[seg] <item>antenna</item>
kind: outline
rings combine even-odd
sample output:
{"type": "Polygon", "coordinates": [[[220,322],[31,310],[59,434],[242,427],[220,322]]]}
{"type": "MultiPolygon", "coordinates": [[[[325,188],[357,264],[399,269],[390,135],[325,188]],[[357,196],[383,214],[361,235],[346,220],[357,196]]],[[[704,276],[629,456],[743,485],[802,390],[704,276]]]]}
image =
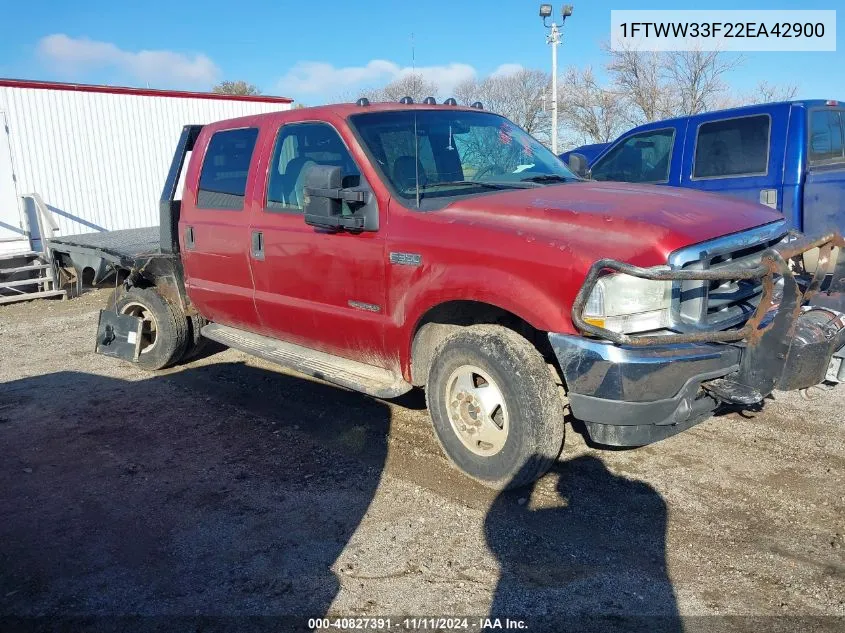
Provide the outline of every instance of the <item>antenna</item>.
{"type": "MultiPolygon", "coordinates": [[[[417,112],[415,108],[413,112],[414,124],[414,154],[415,174],[416,206],[419,210],[420,204],[420,189],[419,180],[420,176],[419,171],[419,150],[418,145],[419,143],[417,129],[417,112]]],[[[412,67],[412,75],[414,83],[417,80],[415,66],[415,46],[414,33],[411,31],[411,45],[412,67]]]]}

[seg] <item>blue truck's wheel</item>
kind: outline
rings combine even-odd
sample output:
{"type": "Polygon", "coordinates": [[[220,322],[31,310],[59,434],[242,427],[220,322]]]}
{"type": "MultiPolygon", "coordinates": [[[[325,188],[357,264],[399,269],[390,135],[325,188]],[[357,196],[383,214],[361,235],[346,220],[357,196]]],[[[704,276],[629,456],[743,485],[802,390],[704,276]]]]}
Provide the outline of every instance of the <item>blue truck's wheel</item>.
{"type": "Polygon", "coordinates": [[[155,370],[164,368],[179,361],[185,352],[188,338],[188,326],[187,317],[160,295],[154,287],[148,288],[133,287],[128,290],[119,290],[112,299],[112,308],[119,313],[138,317],[143,320],[141,350],[136,364],[146,369],[155,370]]]}
{"type": "Polygon", "coordinates": [[[462,471],[487,486],[498,489],[514,488],[530,483],[548,470],[560,454],[564,437],[564,411],[558,389],[541,354],[524,338],[512,330],[497,325],[478,325],[459,329],[445,338],[435,352],[426,387],[426,399],[438,440],[449,459],[462,471]]]}

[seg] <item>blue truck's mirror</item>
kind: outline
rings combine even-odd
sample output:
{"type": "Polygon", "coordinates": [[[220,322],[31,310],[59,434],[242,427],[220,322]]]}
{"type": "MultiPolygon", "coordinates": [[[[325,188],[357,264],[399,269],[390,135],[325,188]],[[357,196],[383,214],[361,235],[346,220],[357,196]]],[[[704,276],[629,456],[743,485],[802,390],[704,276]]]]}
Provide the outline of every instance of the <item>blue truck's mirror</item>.
{"type": "Polygon", "coordinates": [[[572,171],[581,178],[588,178],[588,165],[586,157],[583,154],[573,153],[568,156],[568,165],[571,171],[572,171]]]}

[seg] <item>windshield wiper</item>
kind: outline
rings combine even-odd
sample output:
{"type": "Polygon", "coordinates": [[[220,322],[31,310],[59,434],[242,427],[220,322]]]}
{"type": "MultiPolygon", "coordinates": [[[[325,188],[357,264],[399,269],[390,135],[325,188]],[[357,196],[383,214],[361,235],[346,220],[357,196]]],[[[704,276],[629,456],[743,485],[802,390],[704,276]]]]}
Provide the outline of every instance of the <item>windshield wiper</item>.
{"type": "Polygon", "coordinates": [[[420,187],[421,191],[431,187],[465,185],[471,185],[484,188],[497,189],[505,189],[521,186],[517,183],[509,184],[466,180],[453,180],[455,181],[434,182],[420,187]]]}
{"type": "Polygon", "coordinates": [[[539,175],[533,176],[521,179],[522,182],[549,183],[554,182],[567,182],[572,180],[563,176],[550,174],[543,175],[539,175]]]}

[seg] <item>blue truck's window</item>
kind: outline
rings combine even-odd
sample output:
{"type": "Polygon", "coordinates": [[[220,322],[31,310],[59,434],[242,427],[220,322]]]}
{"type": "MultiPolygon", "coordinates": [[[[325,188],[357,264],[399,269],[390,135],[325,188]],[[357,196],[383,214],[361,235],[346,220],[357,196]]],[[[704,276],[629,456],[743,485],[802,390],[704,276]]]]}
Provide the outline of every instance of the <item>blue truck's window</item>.
{"type": "Polygon", "coordinates": [[[842,112],[837,110],[816,110],[811,113],[810,122],[810,160],[812,164],[841,162],[845,159],[845,129],[843,125],[843,119],[842,112]]]}
{"type": "Polygon", "coordinates": [[[767,174],[771,118],[767,115],[754,115],[704,123],[699,126],[696,140],[693,173],[693,178],[699,179],[763,175],[767,174]]]}
{"type": "Polygon", "coordinates": [[[209,209],[242,210],[250,165],[258,134],[257,127],[215,132],[211,138],[204,159],[200,177],[197,199],[197,207],[209,209]]]}
{"type": "Polygon", "coordinates": [[[675,134],[675,128],[651,130],[630,136],[599,159],[591,171],[591,175],[594,180],[605,180],[638,183],[659,183],[668,181],[675,134]]]}
{"type": "Polygon", "coordinates": [[[340,166],[342,170],[342,187],[354,187],[360,184],[360,173],[343,141],[335,129],[323,123],[284,124],[278,135],[270,168],[267,190],[266,210],[273,212],[303,212],[303,195],[306,174],[310,167],[316,165],[340,166]]]}

